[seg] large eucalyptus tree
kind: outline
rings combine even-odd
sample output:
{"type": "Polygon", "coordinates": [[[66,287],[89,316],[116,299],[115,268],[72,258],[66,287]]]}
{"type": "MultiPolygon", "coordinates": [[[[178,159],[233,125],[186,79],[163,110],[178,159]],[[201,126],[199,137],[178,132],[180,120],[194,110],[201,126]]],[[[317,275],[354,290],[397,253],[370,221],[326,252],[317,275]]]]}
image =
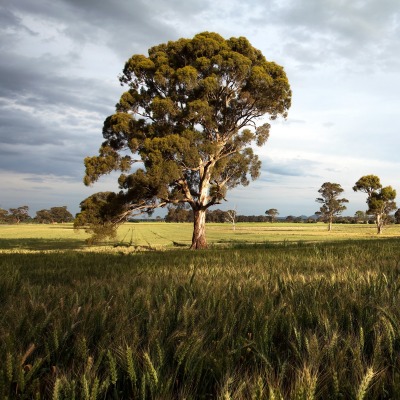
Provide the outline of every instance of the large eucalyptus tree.
{"type": "Polygon", "coordinates": [[[243,37],[226,39],[215,33],[203,32],[190,39],[181,39],[149,48],[148,56],[134,55],[127,62],[120,78],[121,84],[127,85],[128,89],[121,97],[114,114],[105,119],[103,131],[104,141],[99,150],[99,155],[85,158],[86,173],[85,184],[89,185],[98,180],[100,176],[119,169],[122,173],[119,178],[120,192],[109,197],[117,206],[107,207],[114,210],[113,216],[107,213],[109,224],[118,224],[135,212],[152,212],[155,208],[173,204],[188,203],[194,212],[194,228],[191,247],[195,249],[207,247],[205,231],[205,213],[209,207],[220,203],[225,197],[228,190],[240,185],[247,185],[250,180],[258,177],[261,163],[252,150],[252,144],[263,145],[269,136],[270,124],[261,119],[264,115],[273,120],[280,116],[286,117],[291,101],[291,92],[287,77],[282,67],[268,60],[243,37]]]}

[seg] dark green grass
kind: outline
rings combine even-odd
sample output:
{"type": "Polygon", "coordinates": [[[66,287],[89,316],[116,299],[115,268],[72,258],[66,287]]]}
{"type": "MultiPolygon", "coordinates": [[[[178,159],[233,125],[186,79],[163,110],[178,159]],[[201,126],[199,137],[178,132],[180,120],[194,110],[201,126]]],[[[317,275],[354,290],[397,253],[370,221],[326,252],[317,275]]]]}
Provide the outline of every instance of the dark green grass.
{"type": "Polygon", "coordinates": [[[78,239],[56,238],[52,239],[48,238],[26,238],[10,239],[12,238],[2,239],[0,237],[0,249],[5,250],[14,250],[29,251],[58,250],[61,248],[64,250],[69,250],[82,249],[86,247],[85,243],[78,239]]]}
{"type": "Polygon", "coordinates": [[[29,398],[62,399],[329,399],[400,399],[400,252],[397,239],[317,244],[263,244],[195,252],[187,251],[151,252],[128,255],[68,252],[47,254],[0,254],[0,299],[2,312],[0,318],[0,398],[17,399],[29,398]]]}

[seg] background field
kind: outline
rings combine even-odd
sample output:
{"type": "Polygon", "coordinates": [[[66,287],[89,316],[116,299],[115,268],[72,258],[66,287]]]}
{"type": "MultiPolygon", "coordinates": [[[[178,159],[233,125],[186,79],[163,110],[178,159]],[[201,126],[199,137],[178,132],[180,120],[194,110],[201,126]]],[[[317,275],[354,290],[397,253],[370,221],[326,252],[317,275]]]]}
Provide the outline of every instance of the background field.
{"type": "MultiPolygon", "coordinates": [[[[377,236],[375,225],[357,224],[335,224],[332,232],[327,232],[327,224],[321,223],[238,223],[234,231],[231,224],[219,224],[209,223],[207,227],[207,239],[210,245],[219,246],[246,243],[257,243],[270,242],[275,243],[288,242],[306,242],[387,238],[400,237],[400,225],[392,225],[387,227],[381,236],[377,236]]],[[[39,225],[35,224],[22,224],[20,225],[0,225],[0,250],[29,251],[41,250],[86,249],[85,239],[90,236],[82,230],[74,230],[72,224],[39,225]]],[[[108,243],[109,249],[115,245],[129,245],[165,249],[172,248],[180,245],[190,247],[193,224],[187,223],[139,222],[141,223],[127,223],[119,228],[117,240],[108,243]]],[[[92,247],[91,250],[100,250],[100,247],[92,247]]],[[[102,246],[102,251],[107,250],[107,246],[102,246]]]]}

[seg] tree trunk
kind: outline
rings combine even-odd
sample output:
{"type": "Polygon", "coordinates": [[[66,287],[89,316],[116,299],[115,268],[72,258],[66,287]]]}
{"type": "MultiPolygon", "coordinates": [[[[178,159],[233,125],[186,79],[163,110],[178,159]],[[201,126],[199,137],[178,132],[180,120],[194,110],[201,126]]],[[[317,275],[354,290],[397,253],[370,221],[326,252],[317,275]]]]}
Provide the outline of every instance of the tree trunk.
{"type": "Polygon", "coordinates": [[[382,215],[377,214],[376,217],[377,230],[377,234],[381,234],[383,229],[383,220],[381,216],[382,215]]]}
{"type": "Polygon", "coordinates": [[[199,209],[193,210],[194,216],[194,228],[193,232],[191,249],[203,249],[207,248],[207,244],[205,232],[206,209],[199,209]]]}
{"type": "Polygon", "coordinates": [[[329,219],[328,224],[328,231],[331,231],[332,229],[332,219],[329,219]]]}

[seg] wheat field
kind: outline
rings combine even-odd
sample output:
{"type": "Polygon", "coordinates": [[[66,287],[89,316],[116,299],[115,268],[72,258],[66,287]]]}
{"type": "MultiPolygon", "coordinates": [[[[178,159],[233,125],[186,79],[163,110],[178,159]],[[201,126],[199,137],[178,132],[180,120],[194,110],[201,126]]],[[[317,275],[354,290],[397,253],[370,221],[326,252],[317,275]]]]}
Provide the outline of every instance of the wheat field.
{"type": "MultiPolygon", "coordinates": [[[[400,251],[398,238],[361,239],[326,241],[271,241],[227,242],[205,251],[192,251],[185,249],[137,250],[127,253],[116,247],[109,251],[84,251],[78,246],[73,250],[59,238],[48,237],[59,242],[60,250],[26,251],[9,248],[0,254],[0,393],[0,399],[188,399],[358,399],[400,399],[400,251]]],[[[19,238],[9,238],[14,245],[19,238]]],[[[10,245],[2,235],[3,244],[10,245]]]]}

